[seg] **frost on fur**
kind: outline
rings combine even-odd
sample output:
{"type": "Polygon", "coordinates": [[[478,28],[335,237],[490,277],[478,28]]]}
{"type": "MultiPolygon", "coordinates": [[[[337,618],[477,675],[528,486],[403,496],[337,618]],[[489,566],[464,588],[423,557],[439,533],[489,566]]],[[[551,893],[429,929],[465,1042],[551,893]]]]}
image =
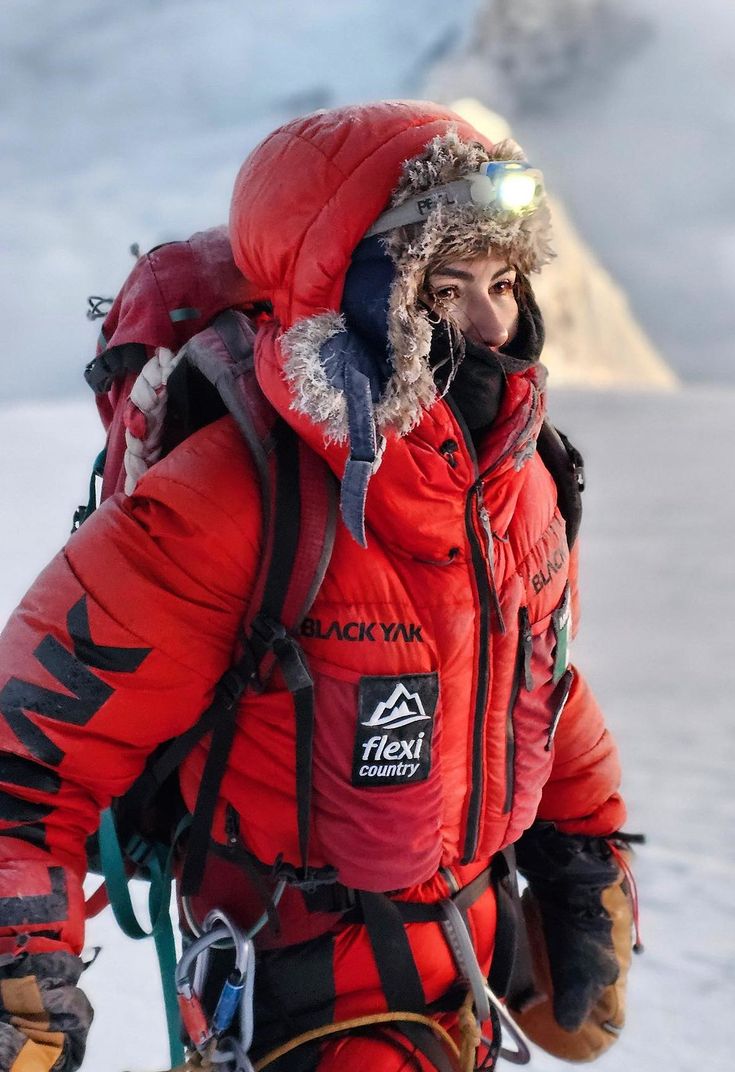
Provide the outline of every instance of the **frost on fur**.
{"type": "Polygon", "coordinates": [[[324,426],[324,433],[330,441],[343,442],[348,438],[347,409],[344,394],[329,382],[320,357],[321,347],[327,340],[345,330],[346,326],[344,319],[339,313],[329,312],[302,320],[293,325],[282,337],[282,346],[284,357],[284,374],[292,393],[291,409],[307,416],[315,423],[324,426]]]}
{"type": "MultiPolygon", "coordinates": [[[[329,382],[320,353],[325,342],[346,329],[344,318],[337,313],[325,313],[297,322],[283,335],[284,374],[292,394],[291,409],[307,416],[315,423],[321,425],[328,440],[343,442],[348,438],[347,406],[343,391],[329,382]]],[[[401,317],[402,329],[397,332],[394,347],[394,371],[374,409],[379,433],[394,432],[402,436],[419,422],[423,409],[431,405],[437,396],[427,358],[431,340],[431,328],[424,313],[417,316],[415,325],[413,317],[401,317]]]]}
{"type": "MultiPolygon", "coordinates": [[[[395,230],[385,240],[386,248],[402,275],[417,272],[419,289],[429,265],[439,260],[467,259],[486,254],[492,249],[505,253],[512,264],[526,274],[539,270],[553,258],[550,215],[546,199],[532,215],[519,218],[511,214],[489,215],[481,208],[471,205],[460,208],[436,204],[424,222],[395,230]]],[[[396,206],[415,194],[455,180],[478,169],[489,160],[525,160],[524,152],[514,140],[508,138],[496,144],[490,153],[479,142],[464,142],[454,130],[433,139],[422,154],[406,162],[392,201],[396,206]]]]}

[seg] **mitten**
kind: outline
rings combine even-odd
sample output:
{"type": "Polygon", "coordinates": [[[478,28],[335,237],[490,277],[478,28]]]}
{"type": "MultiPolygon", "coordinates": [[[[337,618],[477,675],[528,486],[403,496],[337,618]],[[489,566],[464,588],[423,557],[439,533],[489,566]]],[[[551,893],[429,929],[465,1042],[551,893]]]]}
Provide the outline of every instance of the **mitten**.
{"type": "Polygon", "coordinates": [[[58,952],[24,955],[0,955],[0,1069],[10,1072],[75,1072],[81,1064],[84,1054],[87,1033],[92,1019],[92,1010],[84,994],[76,985],[83,967],[81,960],[70,953],[58,952]]]}
{"type": "Polygon", "coordinates": [[[531,1040],[551,1054],[569,1061],[594,1060],[614,1042],[624,1025],[626,979],[631,959],[634,916],[627,851],[610,839],[561,834],[551,823],[537,823],[523,835],[516,847],[519,869],[529,883],[522,900],[537,987],[546,998],[514,1018],[531,1040]]]}

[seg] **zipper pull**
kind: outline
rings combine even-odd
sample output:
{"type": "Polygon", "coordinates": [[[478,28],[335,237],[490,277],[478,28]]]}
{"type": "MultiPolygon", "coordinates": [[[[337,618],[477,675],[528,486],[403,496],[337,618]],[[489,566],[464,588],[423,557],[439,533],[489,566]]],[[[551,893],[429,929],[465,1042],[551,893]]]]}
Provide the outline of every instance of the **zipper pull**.
{"type": "Polygon", "coordinates": [[[494,547],[491,520],[484,502],[481,483],[475,483],[475,489],[478,513],[486,539],[486,556],[488,564],[491,594],[499,633],[503,635],[507,632],[497,591],[494,570],[494,547]]]}
{"type": "Polygon", "coordinates": [[[526,691],[533,691],[534,683],[531,662],[532,658],[533,642],[532,633],[528,611],[527,607],[521,607],[519,613],[519,619],[520,641],[522,651],[524,683],[526,691]]]}
{"type": "Polygon", "coordinates": [[[493,539],[491,523],[489,514],[485,505],[481,487],[480,485],[476,485],[476,491],[478,506],[478,512],[483,528],[487,542],[488,552],[489,556],[492,557],[493,539]]]}
{"type": "Polygon", "coordinates": [[[560,693],[555,711],[548,731],[545,751],[551,751],[554,739],[558,726],[569,696],[574,679],[574,670],[570,667],[565,672],[557,687],[557,689],[560,693]]]}
{"type": "Polygon", "coordinates": [[[239,838],[239,818],[238,814],[232,805],[228,803],[226,808],[225,817],[225,832],[228,844],[231,847],[237,845],[239,838]]]}

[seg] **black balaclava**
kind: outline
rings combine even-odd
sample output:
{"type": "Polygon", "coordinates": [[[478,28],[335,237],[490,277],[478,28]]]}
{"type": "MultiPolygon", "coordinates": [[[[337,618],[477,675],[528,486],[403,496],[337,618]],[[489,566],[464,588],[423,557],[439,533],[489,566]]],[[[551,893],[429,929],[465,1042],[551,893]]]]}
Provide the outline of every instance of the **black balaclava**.
{"type": "Polygon", "coordinates": [[[529,364],[538,360],[543,347],[545,334],[542,316],[527,277],[518,272],[514,291],[518,305],[518,327],[513,339],[500,353],[474,342],[454,330],[448,322],[442,321],[435,327],[430,357],[438,389],[442,392],[447,391],[448,397],[457,407],[476,443],[489,428],[496,417],[501,403],[508,375],[525,369],[529,364]]]}

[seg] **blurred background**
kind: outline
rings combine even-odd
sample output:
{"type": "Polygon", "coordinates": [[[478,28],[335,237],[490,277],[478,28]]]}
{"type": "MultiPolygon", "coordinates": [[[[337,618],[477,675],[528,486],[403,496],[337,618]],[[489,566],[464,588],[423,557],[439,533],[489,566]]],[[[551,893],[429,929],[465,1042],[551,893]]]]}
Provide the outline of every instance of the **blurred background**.
{"type": "Polygon", "coordinates": [[[137,242],[141,249],[226,220],[233,177],[247,152],[271,129],[294,114],[350,102],[384,97],[477,98],[505,118],[603,268],[612,274],[655,349],[679,377],[700,382],[735,382],[730,343],[735,319],[730,280],[735,261],[735,5],[729,0],[395,0],[133,0],[121,6],[98,0],[5,0],[0,11],[0,66],[2,78],[0,219],[3,253],[0,280],[0,312],[10,354],[0,385],[0,399],[66,395],[82,389],[79,374],[97,334],[84,318],[86,295],[114,293],[132,265],[128,247],[137,242]]]}
{"type": "MultiPolygon", "coordinates": [[[[313,109],[376,98],[425,97],[469,107],[490,130],[512,132],[545,175],[556,213],[559,259],[539,278],[538,291],[549,325],[550,413],[586,455],[588,475],[583,553],[583,624],[577,651],[621,744],[631,829],[645,829],[650,839],[638,860],[647,954],[634,964],[628,1029],[600,1065],[611,1072],[718,1072],[733,1067],[729,1027],[735,992],[733,797],[735,661],[732,452],[735,423],[735,290],[735,4],[730,0],[379,0],[132,0],[117,6],[98,0],[5,0],[0,7],[0,235],[0,314],[4,350],[0,392],[0,623],[67,533],[73,507],[85,498],[89,465],[100,445],[101,429],[81,372],[94,351],[98,327],[85,319],[87,294],[113,295],[133,266],[132,243],[144,249],[226,220],[233,179],[246,153],[279,123],[313,109]]],[[[166,1054],[153,953],[121,939],[104,916],[89,931],[104,953],[84,978],[98,1011],[86,1067],[102,1072],[164,1067],[166,1054]]],[[[563,1066],[537,1052],[532,1067],[542,1072],[563,1066]]]]}

